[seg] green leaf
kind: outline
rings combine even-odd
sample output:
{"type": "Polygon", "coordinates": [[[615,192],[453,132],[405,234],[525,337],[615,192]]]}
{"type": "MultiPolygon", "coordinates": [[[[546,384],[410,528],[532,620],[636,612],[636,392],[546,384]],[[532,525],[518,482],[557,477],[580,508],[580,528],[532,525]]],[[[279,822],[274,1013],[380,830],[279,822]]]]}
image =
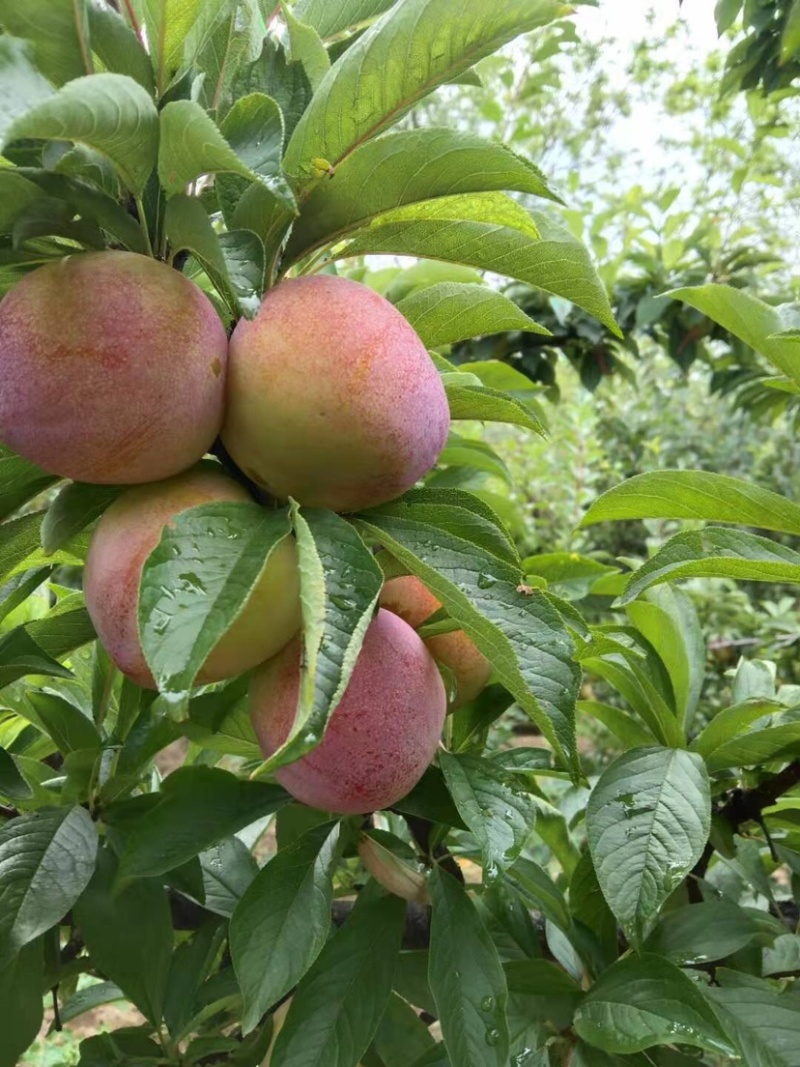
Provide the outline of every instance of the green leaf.
{"type": "Polygon", "coordinates": [[[429,876],[432,905],[429,979],[448,1053],[452,1062],[460,1067],[504,1067],[508,1060],[509,1038],[506,1017],[507,984],[497,951],[482,921],[466,891],[452,876],[435,866],[429,876]]]}
{"type": "Polygon", "coordinates": [[[161,690],[186,693],[207,657],[239,615],[268,563],[272,552],[290,533],[288,510],[271,511],[255,504],[225,502],[194,507],[183,512],[163,532],[158,545],[145,562],[140,586],[139,627],[145,657],[161,690]]]}
{"type": "Polygon", "coordinates": [[[237,837],[228,837],[199,855],[199,860],[204,891],[202,903],[211,912],[229,918],[258,872],[258,867],[252,855],[243,843],[237,837]]]}
{"type": "Polygon", "coordinates": [[[43,512],[33,512],[16,519],[9,520],[0,525],[0,582],[6,581],[28,558],[38,548],[43,517],[43,512]]]}
{"type": "Polygon", "coordinates": [[[378,253],[436,259],[468,265],[508,276],[569,300],[598,319],[614,333],[619,334],[606,293],[585,246],[567,230],[539,212],[510,211],[508,204],[516,204],[503,194],[493,192],[444,197],[400,208],[380,216],[334,253],[334,259],[378,253]],[[536,228],[539,235],[521,223],[523,213],[536,228]]]}
{"type": "Polygon", "coordinates": [[[24,627],[18,627],[0,638],[0,689],[27,675],[34,674],[56,677],[71,678],[73,673],[50,657],[24,627]]]}
{"type": "Polygon", "coordinates": [[[569,910],[564,896],[545,869],[541,867],[534,861],[523,857],[517,861],[508,873],[508,879],[531,907],[542,912],[549,921],[563,931],[569,930],[571,925],[569,910]]]}
{"type": "Polygon", "coordinates": [[[649,729],[641,726],[629,713],[609,704],[592,700],[586,700],[577,702],[578,711],[587,713],[607,727],[623,744],[627,748],[639,747],[651,745],[657,740],[649,729]]]}
{"type": "Polygon", "coordinates": [[[558,613],[542,596],[519,590],[521,575],[513,565],[500,560],[482,548],[426,523],[374,512],[357,524],[424,582],[492,664],[498,678],[540,728],[564,761],[576,767],[574,711],[580,672],[572,659],[573,645],[558,613]]]}
{"type": "Polygon", "coordinates": [[[647,951],[667,957],[680,966],[692,966],[722,959],[735,953],[749,944],[758,936],[758,928],[747,911],[728,901],[720,900],[689,905],[667,913],[661,919],[645,943],[647,951]]]}
{"type": "Polygon", "coordinates": [[[322,39],[313,26],[307,24],[296,17],[285,2],[281,5],[288,32],[289,53],[288,57],[291,62],[298,62],[302,65],[313,91],[317,89],[320,83],[330,69],[331,61],[322,39]]]}
{"type": "Polygon", "coordinates": [[[744,290],[736,289],[726,285],[712,283],[701,286],[675,289],[666,294],[674,299],[683,301],[707,316],[763,355],[793,381],[800,382],[800,366],[796,344],[790,340],[777,337],[784,329],[785,325],[778,311],[744,290]]]}
{"type": "Polygon", "coordinates": [[[166,890],[157,880],[142,879],[121,888],[115,884],[117,869],[116,860],[108,847],[99,853],[96,873],[74,907],[74,915],[94,966],[119,987],[154,1026],[160,1023],[173,946],[173,934],[166,890]]]}
{"type": "Polygon", "coordinates": [[[163,1015],[171,1037],[176,1041],[186,1037],[195,1015],[194,1007],[198,992],[218,958],[226,932],[226,925],[216,917],[205,917],[191,937],[180,944],[173,954],[164,999],[163,1015]]]}
{"type": "Polygon", "coordinates": [[[384,1067],[408,1067],[435,1047],[435,1042],[428,1028],[409,1004],[395,992],[392,992],[384,1014],[374,1038],[373,1046],[384,1067]]]}
{"type": "Polygon", "coordinates": [[[26,138],[77,142],[99,151],[111,160],[123,181],[134,195],[141,196],[145,185],[156,163],[159,137],[158,113],[152,99],[138,83],[125,75],[106,73],[74,79],[52,96],[31,108],[13,122],[6,132],[3,143],[26,138]]]}
{"type": "Polygon", "coordinates": [[[310,830],[290,846],[281,850],[261,870],[248,889],[233,914],[230,927],[230,949],[234,967],[244,1001],[242,1028],[244,1034],[251,1032],[268,1009],[279,1002],[301,979],[325,945],[330,927],[333,871],[337,860],[338,829],[326,823],[310,830]]]}
{"type": "MultiPolygon", "coordinates": [[[[386,212],[434,198],[476,192],[512,190],[557,200],[538,168],[503,145],[469,134],[452,130],[433,128],[395,132],[362,145],[338,166],[332,179],[319,182],[308,196],[287,248],[287,262],[293,262],[322,244],[333,243],[347,233],[363,227],[386,212]]],[[[484,327],[494,319],[514,321],[513,329],[525,328],[544,333],[515,305],[495,293],[498,299],[493,308],[487,305],[475,319],[477,329],[463,337],[502,331],[484,327]]],[[[447,293],[452,306],[439,311],[440,318],[456,311],[453,302],[456,293],[447,293]]],[[[481,295],[493,292],[481,287],[481,295]]]]}
{"type": "Polygon", "coordinates": [[[122,16],[109,6],[100,6],[93,3],[88,3],[88,16],[92,50],[98,55],[106,69],[132,77],[151,95],[155,88],[150,58],[134,32],[122,16]]]}
{"type": "Polygon", "coordinates": [[[720,36],[730,29],[741,11],[743,0],[717,0],[714,13],[718,32],[720,36]]]}
{"type": "Polygon", "coordinates": [[[239,101],[227,117],[223,126],[243,154],[242,158],[207,113],[194,101],[182,100],[170,102],[161,113],[161,129],[158,163],[159,178],[168,196],[185,191],[186,186],[205,173],[230,173],[260,184],[287,208],[293,208],[293,200],[277,169],[282,137],[282,122],[280,112],[273,100],[261,94],[252,94],[239,101]]]}
{"type": "Polygon", "coordinates": [[[81,76],[93,73],[87,6],[85,0],[37,0],[21,5],[13,0],[0,0],[0,23],[5,33],[30,41],[37,68],[56,86],[81,76]]]}
{"type": "MultiPolygon", "coordinates": [[[[4,519],[15,510],[58,480],[55,476],[46,473],[38,467],[12,452],[4,446],[0,444],[0,519],[4,519]]],[[[0,532],[4,538],[3,527],[0,527],[0,532]]],[[[2,38],[0,38],[0,48],[2,44],[2,38]]]]}
{"type": "Polygon", "coordinates": [[[111,982],[97,982],[94,984],[86,987],[73,994],[60,1008],[60,1016],[62,1023],[69,1022],[87,1012],[110,1003],[124,999],[124,994],[117,985],[111,982]]]}
{"type": "Polygon", "coordinates": [[[28,42],[3,34],[0,38],[0,128],[0,144],[5,142],[7,131],[15,120],[43,101],[54,96],[52,84],[40,73],[34,63],[33,50],[28,42]]]}
{"type": "Polygon", "coordinates": [[[752,723],[783,710],[783,706],[776,700],[755,698],[745,700],[730,707],[720,710],[711,720],[691,745],[691,749],[698,752],[706,759],[712,757],[715,751],[747,729],[752,723]]]}
{"type": "Polygon", "coordinates": [[[27,694],[27,699],[42,726],[63,754],[81,750],[100,749],[102,742],[99,732],[93,722],[81,711],[67,700],[53,693],[32,691],[27,694]]]}
{"type": "Polygon", "coordinates": [[[25,176],[47,195],[62,200],[85,219],[93,220],[115,240],[135,252],[146,253],[143,232],[134,218],[113,197],[91,185],[83,179],[66,174],[34,169],[24,169],[25,176]]]}
{"type": "Polygon", "coordinates": [[[720,968],[715,972],[721,988],[710,987],[707,992],[726,1031],[732,1035],[740,1049],[742,1061],[750,1067],[800,1067],[800,997],[795,989],[779,993],[774,986],[755,977],[720,968]]]}
{"type": "Polygon", "coordinates": [[[549,334],[548,330],[536,323],[512,301],[500,293],[485,286],[472,284],[440,283],[412,294],[399,302],[396,307],[408,320],[428,348],[434,348],[479,336],[515,331],[549,334]]]}
{"type": "Polygon", "coordinates": [[[705,757],[709,772],[713,774],[729,768],[759,766],[784,755],[790,755],[800,750],[800,720],[773,726],[749,733],[744,736],[722,743],[705,757]]]}
{"type": "Polygon", "coordinates": [[[773,945],[764,949],[762,960],[762,972],[764,976],[781,976],[791,972],[800,971],[800,934],[786,933],[776,937],[773,945]]]}
{"type": "Polygon", "coordinates": [[[293,504],[292,513],[298,546],[302,604],[304,653],[298,707],[293,727],[286,740],[262,767],[263,771],[291,762],[320,743],[327,724],[346,690],[382,587],[382,571],[352,524],[324,509],[301,509],[293,504]]]}
{"type": "Polygon", "coordinates": [[[773,582],[794,584],[800,581],[800,553],[767,538],[721,527],[708,527],[703,530],[679,534],[671,539],[630,578],[620,599],[620,603],[629,603],[647,589],[664,582],[690,577],[725,577],[741,580],[773,582]]]}
{"type": "MultiPolygon", "coordinates": [[[[25,624],[24,631],[47,656],[60,657],[93,640],[96,635],[88,613],[82,605],[83,599],[79,593],[64,598],[46,617],[25,624]]],[[[57,672],[63,676],[68,676],[69,672],[63,667],[57,672]]],[[[57,673],[52,668],[48,673],[57,673]]]]}
{"type": "Polygon", "coordinates": [[[741,480],[723,475],[700,471],[662,470],[638,475],[606,492],[593,503],[580,523],[582,527],[605,521],[658,518],[704,520],[733,523],[800,535],[800,507],[778,494],[741,480]]]}
{"type": "Polygon", "coordinates": [[[458,75],[517,36],[568,12],[568,8],[555,0],[509,0],[500,7],[489,8],[480,0],[464,0],[454,20],[448,0],[406,0],[395,6],[351,46],[322,80],[309,106],[297,126],[286,150],[285,167],[290,174],[301,175],[316,157],[338,166],[353,150],[400,118],[407,110],[441,84],[458,75]],[[402,60],[413,55],[414,63],[402,60]]]}
{"type": "Polygon", "coordinates": [[[631,1054],[658,1045],[685,1044],[727,1054],[733,1053],[711,1009],[699,989],[677,966],[651,953],[622,959],[604,972],[577,1009],[574,1023],[575,1031],[588,1043],[607,1052],[631,1054]]]}
{"type": "Polygon", "coordinates": [[[239,307],[246,317],[254,317],[260,307],[261,297],[265,287],[265,249],[261,238],[255,233],[245,229],[238,230],[234,229],[218,236],[218,241],[224,261],[227,274],[239,307]]]}
{"type": "Polygon", "coordinates": [[[11,754],[4,748],[0,748],[0,795],[7,799],[24,801],[30,799],[33,795],[32,790],[21,774],[11,754]]]}
{"type": "Polygon", "coordinates": [[[155,70],[159,96],[163,93],[175,76],[192,66],[195,59],[205,46],[218,23],[231,12],[232,0],[133,0],[134,6],[146,26],[153,66],[155,70]]]}
{"type": "Polygon", "coordinates": [[[243,781],[226,770],[198,765],[179,768],[165,779],[158,793],[147,798],[150,802],[140,815],[136,799],[106,811],[107,820],[121,835],[120,862],[120,878],[127,878],[161,874],[171,870],[258,819],[277,810],[291,799],[282,789],[272,784],[243,781]]]}
{"type": "Polygon", "coordinates": [[[346,30],[357,27],[381,14],[394,4],[396,0],[299,0],[294,6],[297,17],[314,28],[323,39],[334,37],[346,30]]]}
{"type": "Polygon", "coordinates": [[[630,936],[639,941],[647,934],[664,902],[700,858],[710,831],[710,786],[703,760],[694,753],[659,747],[628,751],[603,772],[590,798],[586,815],[589,844],[598,879],[608,904],[630,936]]]}
{"type": "Polygon", "coordinates": [[[499,767],[488,760],[466,755],[456,755],[441,750],[439,754],[439,763],[449,790],[462,818],[474,835],[480,847],[485,878],[490,881],[517,859],[534,826],[536,809],[531,797],[513,785],[513,779],[499,767]]]}
{"type": "Polygon", "coordinates": [[[41,528],[41,543],[45,554],[49,555],[66,546],[75,536],[93,523],[121,492],[121,488],[81,483],[69,483],[61,489],[47,510],[41,528]]]}
{"type": "Polygon", "coordinates": [[[0,829],[0,962],[5,966],[18,951],[63,918],[83,891],[93,872],[97,850],[97,831],[87,811],[80,807],[44,809],[9,820],[0,829]]]}
{"type": "MultiPolygon", "coordinates": [[[[217,234],[200,200],[182,193],[177,193],[168,200],[164,213],[164,231],[173,256],[181,250],[190,252],[201,265],[234,316],[238,316],[242,309],[239,304],[238,295],[228,271],[226,259],[222,249],[221,236],[217,234]]],[[[254,240],[259,240],[253,235],[254,240]]]]}
{"type": "Polygon", "coordinates": [[[482,441],[466,438],[451,432],[447,442],[438,459],[437,465],[446,467],[473,468],[494,475],[510,486],[512,482],[512,477],[506,464],[494,449],[482,441]]]}
{"type": "Polygon", "coordinates": [[[458,379],[463,376],[459,374],[452,381],[448,381],[445,388],[452,420],[473,420],[505,423],[518,425],[544,436],[546,432],[543,419],[537,406],[498,391],[468,384],[461,385],[458,379]]]}
{"type": "Polygon", "coordinates": [[[263,183],[265,187],[289,209],[295,210],[294,197],[283,175],[281,164],[284,135],[284,122],[280,107],[269,95],[255,92],[237,99],[221,125],[221,132],[242,163],[263,183]]]}
{"type": "Polygon", "coordinates": [[[41,1027],[43,1016],[43,994],[44,982],[42,941],[35,941],[25,946],[10,964],[0,967],[0,1002],[3,1006],[3,1032],[0,1047],[0,1067],[17,1067],[23,1054],[34,1041],[41,1027]]]}
{"type": "Polygon", "coordinates": [[[523,998],[529,1015],[561,1030],[571,1026],[574,1013],[584,994],[579,985],[561,968],[548,960],[540,959],[515,960],[504,964],[509,993],[523,998]]]}
{"type": "Polygon", "coordinates": [[[670,679],[678,720],[685,729],[692,725],[704,680],[706,652],[704,639],[697,613],[691,600],[679,590],[667,586],[651,592],[645,600],[629,604],[627,611],[628,617],[649,642],[665,665],[670,679]]]}
{"type": "Polygon", "coordinates": [[[373,885],[360,893],[352,913],[345,924],[328,943],[300,983],[272,1053],[271,1067],[293,1067],[300,1064],[312,1064],[316,1067],[356,1067],[376,1031],[389,999],[400,946],[405,915],[405,902],[391,895],[377,895],[373,885]]]}
{"type": "Polygon", "coordinates": [[[285,51],[277,41],[268,37],[263,40],[261,52],[252,63],[242,64],[233,76],[231,94],[235,99],[253,92],[261,92],[273,98],[279,106],[283,116],[287,139],[294,130],[312,95],[312,89],[302,65],[296,62],[288,62],[285,51]]]}

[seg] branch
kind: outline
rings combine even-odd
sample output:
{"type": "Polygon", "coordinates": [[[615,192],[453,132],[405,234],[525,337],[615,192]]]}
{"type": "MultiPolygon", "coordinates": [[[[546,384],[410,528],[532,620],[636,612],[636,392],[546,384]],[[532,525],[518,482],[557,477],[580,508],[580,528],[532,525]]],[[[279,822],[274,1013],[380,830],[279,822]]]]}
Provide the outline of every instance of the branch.
{"type": "MultiPolygon", "coordinates": [[[[717,809],[717,814],[725,820],[735,833],[747,822],[755,822],[763,826],[763,810],[774,805],[778,798],[788,792],[800,783],[800,759],[794,761],[778,773],[767,777],[757,786],[749,790],[736,789],[727,794],[727,801],[717,809]]],[[[691,873],[694,877],[688,883],[688,890],[690,901],[696,903],[702,900],[697,881],[705,876],[715,849],[708,841],[701,857],[691,873]]]]}

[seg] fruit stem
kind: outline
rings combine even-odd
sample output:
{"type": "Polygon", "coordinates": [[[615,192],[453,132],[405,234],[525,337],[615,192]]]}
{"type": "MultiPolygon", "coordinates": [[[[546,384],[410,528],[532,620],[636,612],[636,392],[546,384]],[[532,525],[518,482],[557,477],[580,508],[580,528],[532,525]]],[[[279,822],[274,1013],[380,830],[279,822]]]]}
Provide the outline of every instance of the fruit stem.
{"type": "Polygon", "coordinates": [[[146,220],[142,198],[137,196],[134,198],[140,225],[143,235],[147,254],[151,257],[155,258],[146,220]]]}

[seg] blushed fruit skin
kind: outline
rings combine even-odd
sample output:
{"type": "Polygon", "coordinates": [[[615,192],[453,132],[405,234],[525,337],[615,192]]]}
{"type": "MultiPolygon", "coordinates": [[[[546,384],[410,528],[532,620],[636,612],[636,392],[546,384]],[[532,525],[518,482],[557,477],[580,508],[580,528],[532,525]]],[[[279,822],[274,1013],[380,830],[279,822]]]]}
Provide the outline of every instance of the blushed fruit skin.
{"type": "MultiPolygon", "coordinates": [[[[456,682],[456,696],[450,703],[450,710],[456,710],[475,699],[486,686],[491,674],[491,664],[464,632],[459,630],[425,639],[425,643],[434,658],[448,668],[454,675],[456,682]]],[[[409,575],[390,579],[384,584],[380,597],[380,605],[398,615],[415,629],[442,607],[441,603],[417,577],[409,575]]]]}
{"type": "MultiPolygon", "coordinates": [[[[163,529],[183,510],[214,501],[251,501],[246,491],[230,478],[211,469],[200,467],[161,482],[128,490],[113,503],[102,516],[91,538],[83,579],[86,606],[99,637],[113,661],[126,676],[145,688],[156,688],[144,656],[138,632],[138,592],[144,563],[159,541],[163,529]]],[[[279,651],[299,629],[301,621],[296,543],[289,537],[275,547],[264,572],[237,620],[209,655],[197,679],[198,684],[221,680],[251,669],[279,651]]]]}
{"type": "Polygon", "coordinates": [[[227,345],[225,330],[212,304],[197,286],[179,272],[151,258],[129,252],[107,251],[74,255],[40,268],[23,278],[0,302],[0,441],[30,461],[59,476],[101,484],[133,484],[163,479],[190,467],[208,450],[222,425],[227,345]]]}
{"type": "Polygon", "coordinates": [[[268,292],[254,321],[240,320],[231,337],[223,444],[237,464],[252,480],[279,498],[292,497],[303,504],[350,512],[380,504],[403,493],[433,466],[445,443],[449,426],[449,410],[442,382],[422,342],[404,317],[384,298],[360,283],[334,276],[320,275],[287,280],[268,292]]]}
{"type": "MultiPolygon", "coordinates": [[[[409,792],[431,761],[437,749],[446,712],[446,696],[442,679],[430,654],[414,631],[394,614],[381,610],[370,624],[348,686],[329,723],[321,744],[301,759],[276,771],[276,778],[296,799],[316,808],[341,814],[360,814],[389,807],[409,792]]],[[[254,674],[250,692],[250,714],[265,757],[271,756],[288,736],[296,712],[300,677],[300,642],[298,638],[254,674]]]]}

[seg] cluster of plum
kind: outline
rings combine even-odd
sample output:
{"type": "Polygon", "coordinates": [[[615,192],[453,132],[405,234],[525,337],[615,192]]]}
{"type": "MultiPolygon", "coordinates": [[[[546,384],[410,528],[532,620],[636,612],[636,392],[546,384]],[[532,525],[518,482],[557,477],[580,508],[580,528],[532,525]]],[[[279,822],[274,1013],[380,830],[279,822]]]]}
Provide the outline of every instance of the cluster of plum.
{"type": "MultiPolygon", "coordinates": [[[[83,482],[128,486],[97,522],[83,574],[87,608],[102,643],[121,671],[140,686],[154,687],[138,632],[138,594],[143,565],[167,526],[184,510],[210,502],[252,500],[247,490],[218,464],[201,459],[219,436],[227,454],[250,481],[274,498],[348,514],[400,496],[433,466],[448,436],[449,412],[441,381],[420,339],[402,315],[381,296],[355,281],[323,274],[286,280],[267,293],[254,320],[239,320],[229,340],[214,306],[194,283],[162,262],[131,252],[82,253],[42,267],[22,279],[0,302],[0,441],[49,473],[83,482]]],[[[414,786],[437,749],[448,697],[434,656],[456,676],[458,703],[474,698],[488,680],[489,664],[462,631],[421,640],[414,629],[441,606],[419,579],[408,576],[387,581],[351,679],[320,746],[298,761],[277,771],[278,780],[299,800],[325,810],[357,814],[389,806],[414,786]]],[[[244,609],[207,658],[197,681],[210,684],[255,668],[250,697],[251,717],[265,755],[271,755],[287,737],[295,716],[301,671],[301,611],[296,542],[288,537],[276,546],[244,609]]]]}

